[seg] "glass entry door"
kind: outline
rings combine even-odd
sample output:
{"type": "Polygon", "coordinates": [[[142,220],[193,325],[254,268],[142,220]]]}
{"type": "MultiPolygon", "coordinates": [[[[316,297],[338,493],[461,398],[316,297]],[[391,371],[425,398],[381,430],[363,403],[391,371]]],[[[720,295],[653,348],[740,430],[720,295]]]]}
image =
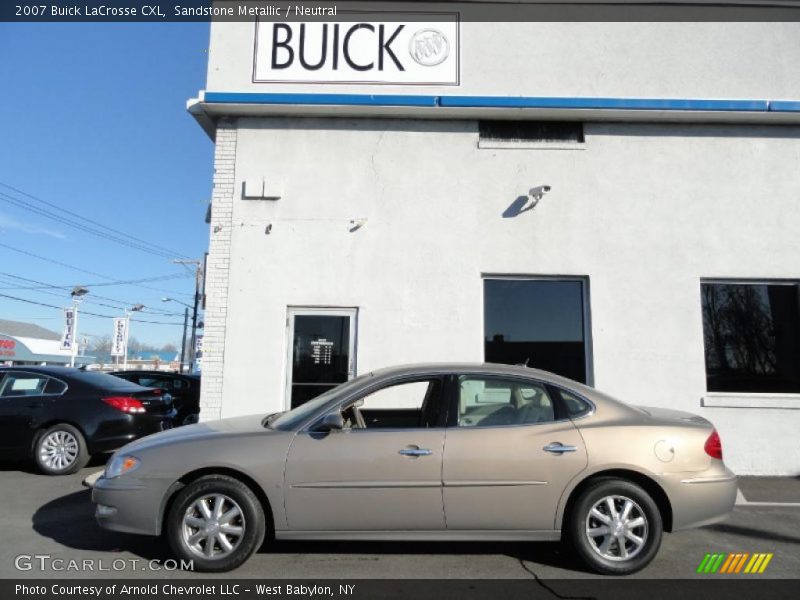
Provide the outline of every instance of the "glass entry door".
{"type": "Polygon", "coordinates": [[[289,308],[288,317],[288,330],[289,352],[287,364],[287,404],[289,408],[294,408],[312,399],[333,387],[350,379],[355,376],[355,345],[357,309],[289,308]]]}

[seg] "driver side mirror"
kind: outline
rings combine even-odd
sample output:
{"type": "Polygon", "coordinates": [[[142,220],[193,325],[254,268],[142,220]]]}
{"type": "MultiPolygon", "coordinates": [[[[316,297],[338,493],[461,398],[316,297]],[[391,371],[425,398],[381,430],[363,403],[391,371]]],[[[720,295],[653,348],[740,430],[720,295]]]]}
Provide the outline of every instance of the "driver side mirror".
{"type": "Polygon", "coordinates": [[[318,431],[332,431],[344,429],[344,419],[340,411],[336,411],[327,414],[320,420],[315,428],[318,431]]]}

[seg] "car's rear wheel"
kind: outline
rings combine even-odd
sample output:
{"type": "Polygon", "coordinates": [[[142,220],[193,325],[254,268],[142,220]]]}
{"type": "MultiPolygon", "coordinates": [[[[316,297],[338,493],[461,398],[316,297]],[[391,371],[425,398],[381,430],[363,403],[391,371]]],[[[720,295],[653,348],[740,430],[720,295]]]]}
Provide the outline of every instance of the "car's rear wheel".
{"type": "Polygon", "coordinates": [[[52,426],[41,432],[36,439],[34,450],[34,458],[39,469],[43,473],[49,475],[64,475],[74,473],[84,467],[90,459],[84,438],[80,431],[72,425],[61,423],[52,426]]]}
{"type": "Polygon", "coordinates": [[[654,500],[643,488],[629,481],[614,479],[602,479],[591,485],[580,494],[570,511],[569,522],[565,524],[570,542],[580,559],[595,572],[611,575],[625,575],[641,570],[653,560],[660,546],[663,526],[660,512],[654,500]]]}
{"type": "Polygon", "coordinates": [[[179,492],[169,512],[167,530],[170,545],[179,558],[193,561],[195,571],[216,572],[232,570],[244,563],[260,546],[265,536],[265,518],[261,503],[250,488],[239,480],[224,475],[209,475],[192,482],[179,492]]]}

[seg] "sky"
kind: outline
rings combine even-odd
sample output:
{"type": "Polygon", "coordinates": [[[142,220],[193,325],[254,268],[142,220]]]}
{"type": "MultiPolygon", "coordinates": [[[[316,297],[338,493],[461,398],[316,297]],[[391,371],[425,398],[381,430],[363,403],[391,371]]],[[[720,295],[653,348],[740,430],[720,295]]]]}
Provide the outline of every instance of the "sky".
{"type": "Polygon", "coordinates": [[[80,308],[78,337],[111,335],[113,316],[123,316],[125,307],[141,303],[146,308],[132,318],[152,323],[131,322],[130,336],[157,346],[167,343],[180,344],[184,308],[177,300],[191,305],[195,278],[189,268],[171,262],[176,258],[202,259],[208,245],[208,229],[204,219],[212,188],[213,144],[185,109],[186,102],[205,86],[209,23],[125,24],[1,24],[0,32],[0,319],[30,322],[60,332],[63,328],[63,310],[29,302],[68,307],[72,286],[81,285],[90,290],[80,308]],[[176,301],[161,302],[164,296],[176,301]]]}

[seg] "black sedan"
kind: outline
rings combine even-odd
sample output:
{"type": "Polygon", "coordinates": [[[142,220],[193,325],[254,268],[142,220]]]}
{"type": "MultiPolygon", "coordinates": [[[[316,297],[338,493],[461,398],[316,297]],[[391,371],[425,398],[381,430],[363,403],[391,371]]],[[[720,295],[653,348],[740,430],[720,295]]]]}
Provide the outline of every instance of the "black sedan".
{"type": "Polygon", "coordinates": [[[197,423],[199,419],[200,407],[200,376],[198,375],[149,370],[112,371],[110,374],[142,386],[161,389],[165,393],[169,393],[172,397],[177,413],[175,420],[175,426],[197,423]]]}
{"type": "Polygon", "coordinates": [[[87,464],[91,455],[111,452],[138,438],[170,428],[176,413],[171,396],[158,389],[148,389],[109,375],[62,367],[0,367],[0,457],[17,459],[33,457],[40,471],[49,475],[72,474],[87,464]]]}

